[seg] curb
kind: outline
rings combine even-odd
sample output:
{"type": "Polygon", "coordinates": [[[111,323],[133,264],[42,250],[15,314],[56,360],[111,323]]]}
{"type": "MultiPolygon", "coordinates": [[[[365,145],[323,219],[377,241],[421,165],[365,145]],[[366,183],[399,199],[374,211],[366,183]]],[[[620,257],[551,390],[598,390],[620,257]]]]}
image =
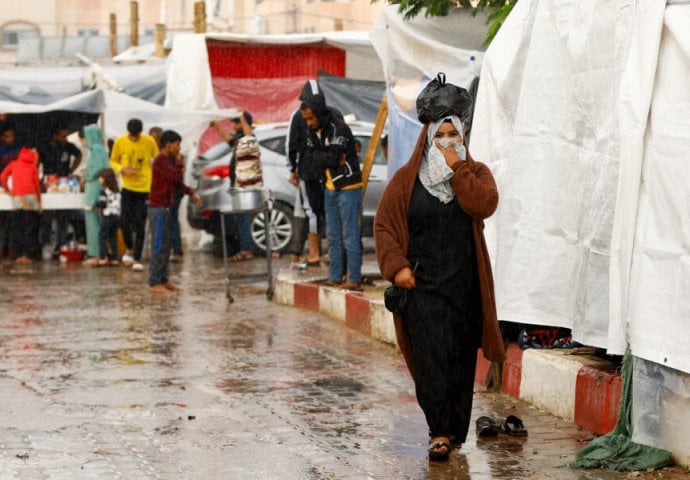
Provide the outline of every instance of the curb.
{"type": "MultiPolygon", "coordinates": [[[[502,367],[501,392],[522,399],[545,411],[558,416],[596,434],[606,434],[612,430],[618,419],[618,412],[622,390],[621,377],[612,364],[589,354],[591,349],[545,350],[530,349],[522,351],[514,342],[507,347],[507,358],[502,367]]],[[[372,338],[397,347],[397,343],[392,314],[386,310],[382,299],[369,297],[364,293],[347,291],[318,284],[322,277],[300,277],[280,272],[275,279],[274,302],[320,313],[333,320],[338,321],[372,338]]],[[[480,348],[475,377],[477,383],[487,387],[491,374],[491,363],[484,358],[480,348]]]]}

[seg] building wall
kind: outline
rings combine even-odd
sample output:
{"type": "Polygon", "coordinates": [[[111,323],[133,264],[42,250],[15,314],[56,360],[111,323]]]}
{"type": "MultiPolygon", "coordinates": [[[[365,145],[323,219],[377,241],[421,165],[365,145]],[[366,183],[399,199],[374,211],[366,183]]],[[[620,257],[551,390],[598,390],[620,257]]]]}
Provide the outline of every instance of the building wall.
{"type": "MultiPolygon", "coordinates": [[[[314,0],[207,0],[207,31],[259,34],[314,33],[338,30],[369,30],[383,7],[383,1],[372,5],[369,0],[334,1],[314,0]]],[[[39,36],[72,36],[92,34],[105,36],[109,35],[109,15],[115,13],[118,35],[130,35],[130,0],[22,0],[17,2],[4,2],[0,12],[0,28],[32,28],[39,36]]],[[[164,23],[169,31],[193,31],[194,9],[194,0],[139,0],[139,35],[152,32],[156,23],[164,23]]],[[[16,48],[3,48],[0,44],[0,64],[13,64],[16,60],[16,48]]]]}

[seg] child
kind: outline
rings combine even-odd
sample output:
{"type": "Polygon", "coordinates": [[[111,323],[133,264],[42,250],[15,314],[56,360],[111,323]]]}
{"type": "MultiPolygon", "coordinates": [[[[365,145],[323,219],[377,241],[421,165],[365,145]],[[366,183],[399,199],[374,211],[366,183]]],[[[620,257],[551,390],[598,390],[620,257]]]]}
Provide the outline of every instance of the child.
{"type": "Polygon", "coordinates": [[[117,233],[120,222],[121,200],[121,196],[116,177],[114,171],[108,167],[99,171],[98,176],[98,181],[102,188],[97,206],[102,209],[100,220],[100,226],[98,238],[99,248],[99,261],[95,266],[118,265],[117,233]]]}
{"type": "Polygon", "coordinates": [[[192,200],[200,209],[202,201],[193,190],[183,184],[176,162],[180,152],[181,136],[176,132],[168,129],[160,136],[160,153],[153,162],[151,190],[148,199],[148,208],[149,230],[151,237],[151,256],[149,266],[149,290],[153,293],[162,293],[170,291],[180,291],[180,288],[169,282],[168,275],[168,264],[171,246],[171,220],[170,209],[173,203],[175,191],[190,195],[192,200]]]}
{"type": "Polygon", "coordinates": [[[40,216],[42,212],[40,182],[38,171],[38,155],[34,149],[22,148],[19,152],[17,159],[11,162],[2,172],[0,176],[0,182],[5,190],[11,192],[14,209],[10,244],[17,254],[16,263],[21,264],[31,264],[31,257],[37,255],[38,247],[38,235],[40,220],[40,216]],[[9,188],[9,177],[12,177],[12,189],[9,188]]]}

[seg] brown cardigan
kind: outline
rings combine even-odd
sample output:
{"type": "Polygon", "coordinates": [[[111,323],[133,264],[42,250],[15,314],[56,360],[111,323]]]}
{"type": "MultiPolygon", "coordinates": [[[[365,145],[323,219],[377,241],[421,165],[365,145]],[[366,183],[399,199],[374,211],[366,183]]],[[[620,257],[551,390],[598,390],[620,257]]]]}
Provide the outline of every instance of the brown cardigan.
{"type": "MultiPolygon", "coordinates": [[[[450,182],[460,206],[472,219],[483,315],[483,333],[482,348],[486,359],[496,362],[503,362],[505,358],[505,350],[497,319],[493,280],[489,257],[483,234],[484,220],[494,213],[498,204],[498,192],[493,176],[487,166],[474,160],[467,151],[467,161],[456,162],[452,167],[455,173],[450,182]]],[[[398,271],[411,265],[406,257],[409,244],[409,232],[407,223],[409,204],[424,150],[427,135],[428,125],[424,125],[413,154],[408,162],[393,176],[383,194],[377,209],[374,225],[374,233],[377,258],[383,277],[392,282],[398,271]]],[[[414,379],[409,344],[405,336],[400,315],[394,314],[396,333],[399,345],[414,379]]]]}

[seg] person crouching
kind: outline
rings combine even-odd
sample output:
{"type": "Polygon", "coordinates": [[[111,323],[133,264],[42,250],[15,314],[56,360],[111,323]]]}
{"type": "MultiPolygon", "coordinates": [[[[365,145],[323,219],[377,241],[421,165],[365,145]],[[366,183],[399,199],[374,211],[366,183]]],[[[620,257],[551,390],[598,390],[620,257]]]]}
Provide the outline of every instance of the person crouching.
{"type": "Polygon", "coordinates": [[[170,209],[173,203],[175,193],[178,192],[189,195],[197,207],[201,208],[201,201],[196,193],[182,182],[176,162],[180,152],[181,137],[176,131],[166,130],[160,137],[160,153],[155,159],[152,166],[152,182],[148,200],[148,210],[149,230],[151,237],[151,251],[149,267],[149,291],[153,293],[162,293],[182,290],[168,281],[169,269],[168,263],[171,249],[171,220],[170,209]]]}

